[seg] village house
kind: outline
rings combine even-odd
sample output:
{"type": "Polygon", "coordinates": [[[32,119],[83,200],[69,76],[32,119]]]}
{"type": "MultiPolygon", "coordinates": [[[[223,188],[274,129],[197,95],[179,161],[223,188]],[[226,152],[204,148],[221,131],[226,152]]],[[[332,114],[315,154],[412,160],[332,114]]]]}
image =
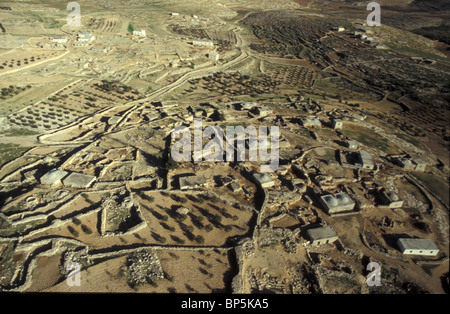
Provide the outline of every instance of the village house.
{"type": "Polygon", "coordinates": [[[219,54],[216,52],[212,52],[208,54],[208,58],[214,61],[218,61],[219,59],[219,54]]]}
{"type": "Polygon", "coordinates": [[[433,241],[429,239],[407,238],[400,238],[397,240],[397,244],[400,250],[403,254],[410,255],[435,256],[438,254],[439,250],[433,241]]]}
{"type": "Polygon", "coordinates": [[[329,226],[314,228],[313,228],[306,230],[306,234],[311,244],[311,245],[316,246],[320,246],[319,245],[332,243],[339,239],[335,231],[329,226]]]}
{"type": "Polygon", "coordinates": [[[134,30],[133,32],[133,36],[146,37],[146,31],[144,30],[134,30]]]}
{"type": "Polygon", "coordinates": [[[255,102],[245,102],[240,104],[240,109],[243,110],[250,110],[256,107],[257,107],[258,104],[255,102]]]}
{"type": "Polygon", "coordinates": [[[335,129],[342,129],[343,127],[343,120],[341,119],[332,119],[332,128],[335,129]]]}
{"type": "Polygon", "coordinates": [[[396,193],[393,191],[384,191],[379,194],[379,198],[382,204],[385,205],[389,206],[391,208],[399,208],[403,206],[404,201],[400,199],[400,198],[397,193],[396,193]]]}
{"type": "Polygon", "coordinates": [[[333,214],[343,212],[352,211],[354,208],[356,203],[347,193],[341,192],[342,193],[337,193],[333,195],[324,195],[319,198],[321,204],[324,210],[329,214],[333,214]]]}
{"type": "Polygon", "coordinates": [[[273,112],[271,108],[267,107],[257,107],[255,111],[259,116],[266,116],[272,113],[273,112]]]}
{"type": "Polygon", "coordinates": [[[63,170],[56,169],[52,169],[42,176],[40,179],[41,184],[50,185],[60,184],[62,183],[62,179],[67,176],[68,172],[63,170]]]}
{"type": "Polygon", "coordinates": [[[96,176],[88,175],[82,173],[78,173],[74,172],[75,173],[72,173],[63,180],[63,182],[64,186],[76,188],[89,188],[96,179],[96,176]]]}
{"type": "Polygon", "coordinates": [[[181,190],[192,189],[194,189],[202,187],[207,187],[208,185],[206,178],[203,176],[192,175],[194,176],[190,176],[180,177],[179,180],[179,186],[181,190]]]}
{"type": "Polygon", "coordinates": [[[356,141],[352,140],[348,140],[346,143],[346,146],[350,149],[357,149],[358,147],[358,143],[356,141]]]}
{"type": "Polygon", "coordinates": [[[194,46],[199,47],[214,48],[214,43],[212,41],[198,40],[194,40],[193,43],[194,46]]]}
{"type": "Polygon", "coordinates": [[[58,44],[62,44],[67,43],[67,37],[65,36],[55,36],[51,38],[51,41],[58,44]]]}
{"type": "Polygon", "coordinates": [[[253,173],[253,178],[255,182],[259,187],[264,188],[272,187],[273,186],[275,182],[272,178],[268,173],[253,173]]]}
{"type": "Polygon", "coordinates": [[[319,128],[321,127],[321,123],[319,119],[315,117],[306,117],[301,119],[302,124],[305,128],[310,127],[315,127],[319,128]]]}
{"type": "Polygon", "coordinates": [[[364,169],[373,170],[374,168],[374,164],[370,154],[366,151],[360,151],[358,155],[359,164],[362,166],[360,167],[364,169]]]}

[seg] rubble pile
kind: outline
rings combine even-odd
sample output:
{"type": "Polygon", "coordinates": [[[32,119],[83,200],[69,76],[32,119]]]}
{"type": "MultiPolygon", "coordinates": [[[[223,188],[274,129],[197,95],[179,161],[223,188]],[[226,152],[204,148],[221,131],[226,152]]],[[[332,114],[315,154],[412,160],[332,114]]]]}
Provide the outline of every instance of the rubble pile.
{"type": "Polygon", "coordinates": [[[274,228],[270,226],[263,226],[258,230],[259,234],[257,240],[257,245],[260,247],[265,247],[273,245],[280,243],[282,244],[286,252],[291,253],[295,253],[297,249],[298,245],[298,235],[301,229],[296,229],[292,232],[290,229],[282,228],[274,228]]]}
{"type": "Polygon", "coordinates": [[[129,255],[126,262],[127,270],[127,282],[132,286],[136,286],[143,285],[148,283],[151,284],[163,278],[164,276],[160,261],[157,256],[156,252],[149,250],[143,250],[141,251],[135,252],[129,255]]]}

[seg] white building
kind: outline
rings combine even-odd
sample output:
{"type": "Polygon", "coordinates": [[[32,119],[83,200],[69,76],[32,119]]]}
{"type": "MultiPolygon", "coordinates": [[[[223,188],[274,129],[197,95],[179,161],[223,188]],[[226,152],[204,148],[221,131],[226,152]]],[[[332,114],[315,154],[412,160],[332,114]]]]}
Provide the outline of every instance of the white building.
{"type": "Polygon", "coordinates": [[[334,214],[334,213],[350,211],[354,209],[356,203],[348,194],[341,192],[343,193],[339,193],[332,195],[325,195],[320,197],[320,202],[324,209],[328,214],[334,214]]]}
{"type": "Polygon", "coordinates": [[[374,164],[370,154],[366,151],[360,151],[358,155],[360,164],[363,169],[367,169],[371,170],[374,168],[374,164]]]}
{"type": "Polygon", "coordinates": [[[240,104],[241,110],[248,110],[253,109],[253,108],[258,106],[257,102],[245,102],[240,104]]]}
{"type": "Polygon", "coordinates": [[[262,188],[266,188],[274,186],[275,181],[272,178],[268,173],[254,173],[253,176],[253,178],[255,182],[258,186],[262,188]]]}
{"type": "Polygon", "coordinates": [[[395,158],[394,161],[397,165],[401,167],[405,170],[414,170],[414,165],[411,160],[412,159],[401,157],[397,158],[395,158]]]}
{"type": "Polygon", "coordinates": [[[332,243],[339,239],[336,233],[330,226],[325,226],[327,227],[321,227],[309,229],[306,232],[308,238],[309,238],[311,245],[315,246],[319,246],[319,245],[332,243]]]}
{"type": "Polygon", "coordinates": [[[214,43],[212,41],[200,40],[194,40],[193,43],[193,45],[197,47],[201,47],[214,48],[214,43]]]}
{"type": "Polygon", "coordinates": [[[404,169],[405,170],[425,171],[427,164],[426,162],[420,159],[414,159],[402,157],[398,157],[393,159],[393,162],[404,169]]]}
{"type": "Polygon", "coordinates": [[[65,186],[76,188],[87,188],[91,186],[94,182],[96,179],[96,177],[91,175],[87,175],[83,173],[74,173],[76,172],[72,173],[63,180],[64,187],[65,186]]]}
{"type": "Polygon", "coordinates": [[[433,241],[429,239],[405,238],[399,238],[397,241],[397,245],[403,254],[414,255],[431,256],[435,256],[438,254],[439,250],[433,241]]]}
{"type": "Polygon", "coordinates": [[[146,31],[144,30],[134,30],[133,32],[133,36],[146,37],[146,31]]]}
{"type": "Polygon", "coordinates": [[[422,172],[426,170],[427,163],[424,161],[420,159],[413,159],[412,161],[415,166],[414,170],[417,171],[422,171],[422,172]]]}
{"type": "Polygon", "coordinates": [[[91,33],[79,33],[77,39],[77,41],[82,42],[90,42],[94,40],[95,40],[95,36],[91,33]]]}
{"type": "Polygon", "coordinates": [[[404,201],[400,199],[399,195],[393,191],[383,191],[379,196],[381,201],[383,204],[388,206],[391,208],[401,208],[403,205],[404,201]]]}
{"type": "Polygon", "coordinates": [[[332,122],[332,127],[335,129],[342,129],[343,127],[343,120],[341,119],[333,119],[332,122]]]}
{"type": "Polygon", "coordinates": [[[255,111],[259,116],[266,116],[270,114],[272,114],[272,112],[273,112],[271,108],[267,107],[257,107],[255,111]]]}
{"type": "Polygon", "coordinates": [[[56,36],[51,38],[51,41],[55,43],[62,44],[67,43],[67,37],[65,36],[56,36]]]}
{"type": "Polygon", "coordinates": [[[315,117],[306,117],[301,119],[303,127],[316,127],[320,128],[321,127],[321,123],[319,119],[315,117]]]}
{"type": "Polygon", "coordinates": [[[68,175],[68,172],[63,170],[56,169],[52,169],[42,176],[40,179],[41,184],[48,185],[55,185],[60,184],[62,183],[62,179],[68,175]]]}
{"type": "Polygon", "coordinates": [[[95,36],[91,33],[79,33],[77,36],[77,41],[72,45],[77,46],[86,46],[95,39],[95,36]]]}
{"type": "Polygon", "coordinates": [[[208,54],[208,58],[214,61],[218,61],[219,59],[219,54],[216,52],[212,52],[208,54]]]}
{"type": "Polygon", "coordinates": [[[352,140],[348,140],[346,144],[346,146],[350,149],[357,149],[358,147],[358,143],[356,141],[352,140]]]}

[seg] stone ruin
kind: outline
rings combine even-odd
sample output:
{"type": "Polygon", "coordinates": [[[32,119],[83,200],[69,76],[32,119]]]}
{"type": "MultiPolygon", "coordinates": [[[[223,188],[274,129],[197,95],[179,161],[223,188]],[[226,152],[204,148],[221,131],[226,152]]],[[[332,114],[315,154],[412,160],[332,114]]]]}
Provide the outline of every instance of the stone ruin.
{"type": "Polygon", "coordinates": [[[134,230],[145,223],[145,220],[143,219],[134,199],[129,195],[127,191],[121,191],[116,194],[110,196],[104,199],[102,206],[102,217],[101,232],[103,236],[123,234],[134,230]]]}
{"type": "Polygon", "coordinates": [[[61,266],[60,267],[60,271],[64,276],[68,276],[69,274],[73,269],[72,269],[68,266],[73,263],[76,263],[80,265],[81,269],[91,265],[92,264],[87,253],[87,249],[78,250],[74,250],[70,249],[65,252],[63,256],[63,262],[61,266]]]}
{"type": "Polygon", "coordinates": [[[127,258],[126,264],[127,270],[127,281],[129,285],[133,286],[138,286],[146,284],[152,284],[159,280],[164,278],[164,273],[159,259],[155,251],[151,250],[146,250],[144,249],[139,251],[131,253],[127,258]]]}
{"type": "Polygon", "coordinates": [[[313,271],[309,268],[307,264],[299,263],[286,269],[286,276],[282,278],[268,274],[260,269],[253,269],[252,267],[248,267],[247,272],[247,276],[252,292],[263,292],[267,293],[268,291],[277,293],[302,294],[312,294],[320,292],[320,288],[317,284],[313,271]]]}
{"type": "Polygon", "coordinates": [[[271,226],[262,226],[258,231],[259,235],[258,236],[257,244],[260,248],[262,247],[274,245],[281,243],[284,249],[287,253],[296,253],[299,244],[299,240],[298,236],[301,229],[296,229],[292,232],[290,229],[282,228],[274,228],[271,226]]]}

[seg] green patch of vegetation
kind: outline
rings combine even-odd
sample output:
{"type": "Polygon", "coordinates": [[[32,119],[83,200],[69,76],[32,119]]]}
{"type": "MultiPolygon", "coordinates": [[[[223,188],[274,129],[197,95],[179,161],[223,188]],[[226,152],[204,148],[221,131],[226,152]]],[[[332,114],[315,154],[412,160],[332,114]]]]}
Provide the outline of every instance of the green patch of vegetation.
{"type": "Polygon", "coordinates": [[[23,155],[29,148],[20,146],[20,145],[8,143],[2,143],[4,144],[0,144],[0,166],[23,155]]]}
{"type": "Polygon", "coordinates": [[[22,136],[37,135],[41,133],[35,131],[23,128],[14,128],[8,130],[3,133],[3,135],[9,137],[18,136],[22,136]]]}
{"type": "Polygon", "coordinates": [[[41,223],[45,222],[47,220],[43,219],[39,219],[39,220],[32,221],[30,222],[13,225],[8,228],[0,230],[0,236],[6,237],[9,236],[17,236],[21,235],[27,230],[31,229],[41,223]]]}
{"type": "Polygon", "coordinates": [[[179,162],[175,161],[171,156],[167,162],[166,162],[165,166],[166,170],[172,170],[178,167],[178,163],[179,162]]]}
{"type": "Polygon", "coordinates": [[[376,148],[384,152],[384,153],[388,153],[390,149],[389,144],[387,139],[381,137],[376,133],[370,134],[367,132],[352,130],[346,130],[345,133],[352,138],[367,146],[374,148],[376,148]]]}
{"type": "Polygon", "coordinates": [[[424,185],[434,194],[448,206],[450,205],[449,184],[445,180],[431,173],[414,172],[413,175],[415,177],[424,185]]]}
{"type": "Polygon", "coordinates": [[[415,146],[415,147],[422,148],[423,150],[423,146],[421,141],[411,136],[407,135],[403,133],[396,133],[396,136],[405,141],[415,146]]]}
{"type": "Polygon", "coordinates": [[[135,28],[131,25],[133,24],[129,24],[127,28],[127,30],[129,33],[133,33],[134,29],[135,28]]]}
{"type": "Polygon", "coordinates": [[[441,60],[445,60],[445,58],[441,56],[421,50],[422,49],[416,49],[409,47],[405,45],[401,45],[393,43],[386,43],[386,46],[399,53],[410,56],[415,57],[419,56],[424,58],[427,59],[441,60]]]}

